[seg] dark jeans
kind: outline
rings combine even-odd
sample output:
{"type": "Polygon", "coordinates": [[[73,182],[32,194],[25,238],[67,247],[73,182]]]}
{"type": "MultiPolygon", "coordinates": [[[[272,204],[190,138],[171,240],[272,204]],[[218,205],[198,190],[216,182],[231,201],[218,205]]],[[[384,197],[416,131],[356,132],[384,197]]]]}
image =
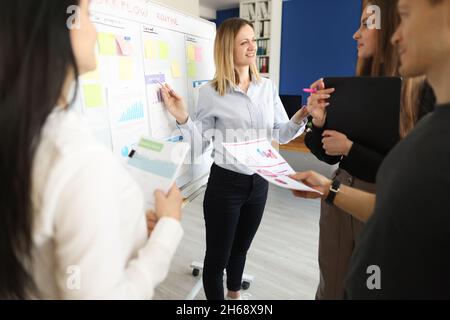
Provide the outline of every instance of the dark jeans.
{"type": "Polygon", "coordinates": [[[258,175],[249,176],[230,171],[213,164],[203,204],[206,229],[206,250],[203,274],[203,284],[207,300],[224,300],[223,273],[225,267],[227,274],[227,288],[231,291],[240,291],[247,252],[260,224],[266,203],[268,191],[268,183],[258,175]]]}

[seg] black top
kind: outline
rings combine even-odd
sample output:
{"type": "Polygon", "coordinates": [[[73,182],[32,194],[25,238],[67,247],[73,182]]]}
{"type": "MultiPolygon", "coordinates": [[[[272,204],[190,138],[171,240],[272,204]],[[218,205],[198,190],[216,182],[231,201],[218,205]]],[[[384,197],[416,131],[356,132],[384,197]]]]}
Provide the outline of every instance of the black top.
{"type": "MultiPolygon", "coordinates": [[[[348,156],[330,156],[325,153],[322,142],[322,135],[325,130],[327,130],[327,124],[322,128],[318,128],[312,125],[311,129],[307,133],[305,137],[305,144],[318,159],[331,165],[339,163],[339,167],[345,170],[351,175],[361,180],[371,183],[375,183],[376,174],[383,160],[386,155],[370,149],[358,143],[354,143],[352,148],[350,151],[348,156]]],[[[435,97],[432,88],[426,83],[421,92],[421,105],[419,113],[419,119],[421,118],[429,112],[433,110],[435,103],[435,97]]],[[[380,136],[380,139],[392,139],[392,137],[380,136]]]]}
{"type": "MultiPolygon", "coordinates": [[[[381,167],[377,177],[377,194],[375,210],[361,234],[350,264],[347,286],[347,298],[354,299],[450,299],[450,146],[450,104],[436,107],[435,111],[424,118],[409,135],[396,146],[386,158],[381,167]],[[368,267],[376,264],[380,269],[381,290],[368,290],[367,281],[374,272],[367,272],[368,267]]],[[[374,283],[372,278],[369,282],[374,283]]]]}

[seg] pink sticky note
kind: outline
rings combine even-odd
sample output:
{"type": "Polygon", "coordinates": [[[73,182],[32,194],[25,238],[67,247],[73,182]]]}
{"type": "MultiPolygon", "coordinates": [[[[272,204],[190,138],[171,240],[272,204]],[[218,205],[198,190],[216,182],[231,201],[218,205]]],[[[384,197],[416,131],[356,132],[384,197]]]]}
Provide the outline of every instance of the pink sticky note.
{"type": "Polygon", "coordinates": [[[195,59],[197,62],[201,62],[202,60],[202,48],[198,47],[195,47],[195,59]]]}
{"type": "Polygon", "coordinates": [[[131,56],[133,53],[133,48],[131,42],[130,43],[129,39],[125,38],[122,36],[116,36],[116,40],[119,46],[121,52],[123,56],[131,56]]]}

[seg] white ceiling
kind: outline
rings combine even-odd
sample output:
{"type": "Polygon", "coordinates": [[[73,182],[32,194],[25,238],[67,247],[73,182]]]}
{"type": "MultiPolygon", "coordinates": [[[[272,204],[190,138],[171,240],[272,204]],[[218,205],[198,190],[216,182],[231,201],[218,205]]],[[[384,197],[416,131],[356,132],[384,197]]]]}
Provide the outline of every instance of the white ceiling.
{"type": "Polygon", "coordinates": [[[239,7],[239,0],[199,0],[200,6],[202,6],[213,9],[218,10],[226,9],[235,8],[239,7]]]}

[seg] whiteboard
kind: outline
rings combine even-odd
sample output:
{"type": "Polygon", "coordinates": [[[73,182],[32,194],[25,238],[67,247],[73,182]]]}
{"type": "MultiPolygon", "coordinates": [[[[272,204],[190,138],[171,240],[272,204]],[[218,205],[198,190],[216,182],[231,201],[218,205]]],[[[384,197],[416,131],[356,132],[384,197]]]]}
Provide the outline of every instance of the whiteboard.
{"type": "MultiPolygon", "coordinates": [[[[186,101],[191,115],[195,114],[199,87],[213,79],[215,71],[213,53],[216,25],[210,22],[149,1],[132,1],[92,0],[91,5],[91,19],[99,32],[96,46],[97,70],[81,77],[75,107],[98,140],[109,148],[124,163],[129,153],[136,145],[142,135],[167,141],[180,141],[182,137],[174,119],[166,110],[161,97],[158,81],[169,83],[186,101]]],[[[212,162],[210,149],[198,159],[187,159],[177,180],[177,185],[187,190],[189,185],[207,176],[212,162]]]]}

